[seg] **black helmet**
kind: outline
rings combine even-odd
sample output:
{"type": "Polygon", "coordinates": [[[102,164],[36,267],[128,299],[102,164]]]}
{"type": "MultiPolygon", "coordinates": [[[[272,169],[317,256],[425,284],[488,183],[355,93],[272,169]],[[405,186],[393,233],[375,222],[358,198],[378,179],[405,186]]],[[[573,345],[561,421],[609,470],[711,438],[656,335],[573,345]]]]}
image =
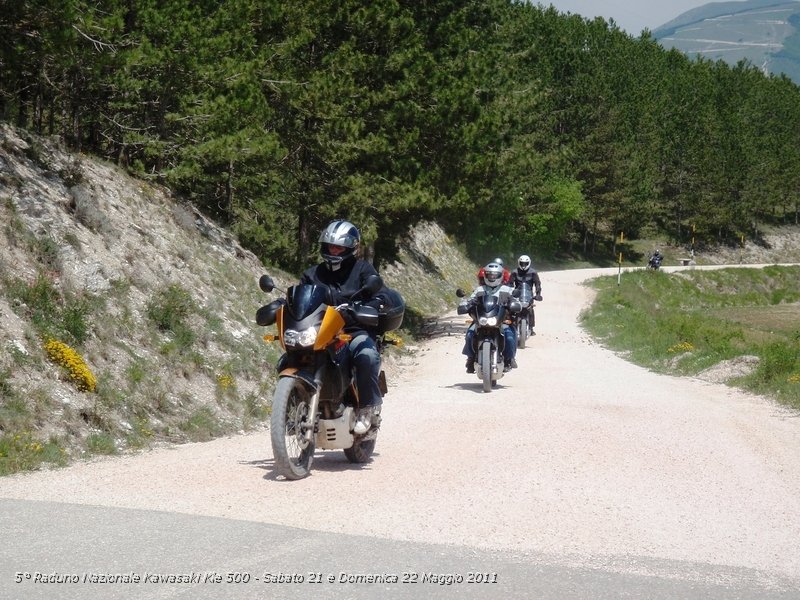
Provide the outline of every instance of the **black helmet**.
{"type": "Polygon", "coordinates": [[[337,269],[344,260],[354,256],[359,246],[361,237],[359,231],[352,223],[342,220],[334,220],[328,224],[319,237],[321,255],[329,268],[333,270],[337,269]],[[347,250],[338,254],[334,254],[330,252],[329,245],[342,246],[347,250]]]}

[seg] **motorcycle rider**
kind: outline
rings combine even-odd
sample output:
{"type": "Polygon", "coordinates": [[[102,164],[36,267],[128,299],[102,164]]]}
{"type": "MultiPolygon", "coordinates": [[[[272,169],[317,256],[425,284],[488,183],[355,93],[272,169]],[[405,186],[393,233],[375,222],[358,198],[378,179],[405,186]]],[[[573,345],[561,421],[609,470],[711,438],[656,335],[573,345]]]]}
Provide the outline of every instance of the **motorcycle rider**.
{"type": "Polygon", "coordinates": [[[650,257],[647,265],[654,269],[658,269],[663,261],[663,257],[661,254],[659,249],[655,249],[654,253],[650,257]]]}
{"type": "MultiPolygon", "coordinates": [[[[503,276],[502,283],[507,286],[510,282],[511,277],[511,273],[504,266],[503,261],[501,257],[496,257],[490,262],[500,265],[503,269],[503,276]]],[[[477,276],[479,284],[482,285],[484,284],[484,271],[485,267],[481,267],[478,272],[477,276]]]]}
{"type": "MultiPolygon", "coordinates": [[[[530,256],[523,254],[518,259],[518,266],[511,274],[509,285],[516,290],[522,283],[528,283],[534,291],[534,300],[538,301],[542,301],[541,290],[541,281],[538,273],[532,265],[530,256]]],[[[531,327],[535,327],[535,315],[532,309],[530,312],[530,323],[531,327]]]]}
{"type": "MultiPolygon", "coordinates": [[[[358,257],[361,238],[358,228],[349,221],[333,220],[324,228],[319,238],[320,250],[323,262],[306,270],[301,276],[300,283],[325,285],[331,290],[333,303],[337,305],[346,302],[350,295],[362,288],[370,275],[378,275],[376,269],[367,261],[358,257]]],[[[360,435],[366,433],[379,416],[382,399],[379,383],[381,359],[376,342],[376,332],[367,331],[359,325],[349,323],[346,309],[342,315],[348,323],[344,330],[353,336],[349,344],[350,355],[356,373],[355,377],[360,406],[353,432],[360,435]]],[[[379,307],[385,304],[386,299],[379,291],[371,298],[365,299],[364,304],[379,307]]]]}
{"type": "Polygon", "coordinates": [[[521,283],[529,283],[534,291],[536,296],[535,300],[541,300],[541,285],[539,274],[532,265],[530,256],[522,254],[518,259],[518,266],[516,270],[511,273],[509,284],[514,288],[518,287],[521,283]]]}
{"type": "MultiPolygon", "coordinates": [[[[486,265],[483,270],[484,283],[475,288],[470,297],[462,300],[461,305],[468,307],[474,305],[482,295],[493,295],[497,296],[501,304],[508,306],[513,299],[512,294],[512,288],[502,283],[504,268],[497,263],[493,262],[486,265]]],[[[504,361],[504,370],[509,371],[517,366],[515,358],[517,343],[515,329],[504,323],[501,327],[505,340],[503,353],[504,361]]],[[[467,356],[466,367],[467,373],[475,373],[475,356],[472,342],[475,332],[475,322],[467,328],[465,343],[462,353],[467,356]]]]}

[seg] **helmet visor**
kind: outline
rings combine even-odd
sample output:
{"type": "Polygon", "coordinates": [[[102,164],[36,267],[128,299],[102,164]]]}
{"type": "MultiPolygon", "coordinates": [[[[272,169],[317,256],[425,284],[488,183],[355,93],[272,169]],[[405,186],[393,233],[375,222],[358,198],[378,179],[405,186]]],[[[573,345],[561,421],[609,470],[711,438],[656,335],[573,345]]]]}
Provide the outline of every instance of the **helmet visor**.
{"type": "Polygon", "coordinates": [[[322,243],[322,250],[323,254],[327,255],[338,256],[343,254],[348,251],[348,247],[342,245],[326,243],[322,243]]]}
{"type": "Polygon", "coordinates": [[[495,284],[500,281],[502,277],[502,273],[493,271],[485,271],[485,281],[491,285],[495,284]]]}

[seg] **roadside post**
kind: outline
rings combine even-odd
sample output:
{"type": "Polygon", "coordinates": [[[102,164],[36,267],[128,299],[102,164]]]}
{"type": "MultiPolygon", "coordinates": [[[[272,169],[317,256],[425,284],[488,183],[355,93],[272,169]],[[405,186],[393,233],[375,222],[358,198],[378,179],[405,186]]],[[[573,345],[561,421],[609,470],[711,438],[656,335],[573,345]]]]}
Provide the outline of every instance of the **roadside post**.
{"type": "Polygon", "coordinates": [[[742,264],[743,262],[743,254],[745,246],[745,235],[743,234],[742,233],[741,238],[740,258],[739,263],[742,264]]]}

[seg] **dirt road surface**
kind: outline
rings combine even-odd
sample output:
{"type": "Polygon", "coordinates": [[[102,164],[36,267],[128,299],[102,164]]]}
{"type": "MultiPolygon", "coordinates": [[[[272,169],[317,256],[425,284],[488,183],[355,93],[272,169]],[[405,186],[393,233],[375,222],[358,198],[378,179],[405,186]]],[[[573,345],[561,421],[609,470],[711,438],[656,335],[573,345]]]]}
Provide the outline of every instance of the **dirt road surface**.
{"type": "Polygon", "coordinates": [[[506,375],[492,392],[484,393],[477,376],[465,374],[462,349],[464,322],[454,314],[443,317],[439,333],[393,369],[374,461],[361,467],[348,464],[342,452],[317,452],[311,477],[291,483],[272,477],[269,436],[267,431],[78,464],[58,470],[0,479],[0,498],[40,500],[86,505],[156,510],[270,523],[330,533],[344,533],[548,557],[557,562],[636,572],[638,557],[752,569],[767,581],[772,577],[800,581],[800,423],[798,415],[771,402],[718,384],[654,374],[631,364],[594,343],[579,327],[578,315],[591,299],[591,291],[580,282],[605,270],[542,273],[545,300],[537,305],[537,334],[518,354],[519,368],[506,375]],[[329,504],[361,506],[361,516],[355,521],[330,520],[330,512],[309,510],[323,498],[329,504]]]}

